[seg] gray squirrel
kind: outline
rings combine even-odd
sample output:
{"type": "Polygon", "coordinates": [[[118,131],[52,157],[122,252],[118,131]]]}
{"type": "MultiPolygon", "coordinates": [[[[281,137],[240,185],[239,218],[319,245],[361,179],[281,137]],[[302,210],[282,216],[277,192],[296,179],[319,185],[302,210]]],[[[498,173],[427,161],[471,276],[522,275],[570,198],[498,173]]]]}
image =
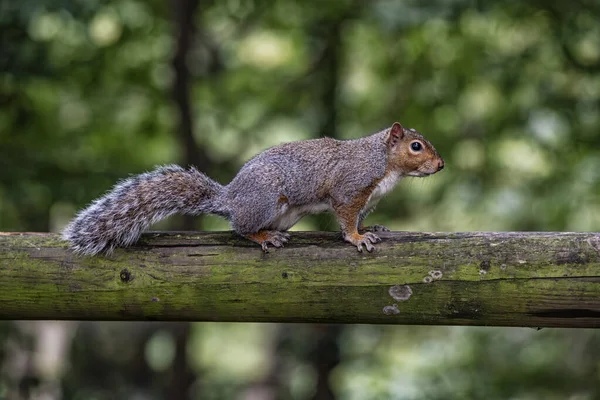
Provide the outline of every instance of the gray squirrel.
{"type": "Polygon", "coordinates": [[[266,150],[248,161],[228,185],[223,186],[192,167],[185,169],[174,165],[162,167],[121,181],[110,192],[96,200],[78,214],[63,231],[63,237],[75,252],[87,255],[110,253],[117,247],[129,246],[138,240],[142,231],[152,224],[174,213],[197,215],[207,213],[219,215],[229,220],[235,232],[261,245],[263,251],[268,252],[268,246],[281,247],[291,238],[286,231],[305,215],[332,210],[339,222],[344,240],[354,245],[361,253],[364,246],[369,253],[374,250],[373,244],[382,240],[372,231],[387,231],[384,226],[363,227],[362,222],[379,200],[405,176],[425,177],[443,169],[445,163],[432,144],[414,129],[406,129],[396,122],[389,128],[366,137],[350,140],[339,140],[324,138],[285,143],[266,150]]]}

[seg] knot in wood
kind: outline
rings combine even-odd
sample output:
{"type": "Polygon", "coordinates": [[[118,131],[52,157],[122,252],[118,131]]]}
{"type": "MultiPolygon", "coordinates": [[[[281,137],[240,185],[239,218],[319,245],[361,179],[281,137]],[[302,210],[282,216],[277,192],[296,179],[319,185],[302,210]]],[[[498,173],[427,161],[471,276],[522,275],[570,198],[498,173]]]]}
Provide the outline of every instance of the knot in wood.
{"type": "Polygon", "coordinates": [[[120,273],[120,278],[123,283],[129,283],[132,279],[131,273],[126,269],[122,269],[120,273]]]}

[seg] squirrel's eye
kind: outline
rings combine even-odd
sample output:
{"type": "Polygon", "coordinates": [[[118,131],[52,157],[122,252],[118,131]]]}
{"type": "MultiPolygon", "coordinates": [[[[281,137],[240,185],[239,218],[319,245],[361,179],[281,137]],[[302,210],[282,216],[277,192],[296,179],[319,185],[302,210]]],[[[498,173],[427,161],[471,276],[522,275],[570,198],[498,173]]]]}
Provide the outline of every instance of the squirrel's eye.
{"type": "Polygon", "coordinates": [[[422,144],[420,142],[416,141],[415,141],[410,144],[412,150],[416,152],[418,152],[422,150],[422,144]]]}

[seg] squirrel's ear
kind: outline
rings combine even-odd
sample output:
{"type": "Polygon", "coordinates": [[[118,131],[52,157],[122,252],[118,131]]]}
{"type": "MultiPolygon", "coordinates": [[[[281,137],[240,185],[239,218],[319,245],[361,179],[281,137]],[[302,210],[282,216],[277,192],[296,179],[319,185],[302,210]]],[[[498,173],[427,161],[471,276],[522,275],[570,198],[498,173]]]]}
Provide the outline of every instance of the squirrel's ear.
{"type": "Polygon", "coordinates": [[[389,132],[388,143],[392,147],[396,145],[398,141],[402,139],[404,135],[404,131],[403,128],[400,123],[396,122],[392,125],[392,126],[389,132]]]}

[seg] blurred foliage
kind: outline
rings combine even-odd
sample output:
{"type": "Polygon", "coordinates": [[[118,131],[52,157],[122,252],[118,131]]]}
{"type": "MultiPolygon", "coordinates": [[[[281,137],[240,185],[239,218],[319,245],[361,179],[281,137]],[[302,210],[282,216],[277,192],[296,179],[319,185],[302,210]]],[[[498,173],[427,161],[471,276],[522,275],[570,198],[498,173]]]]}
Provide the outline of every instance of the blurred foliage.
{"type": "MultiPolygon", "coordinates": [[[[286,141],[323,136],[346,138],[363,136],[399,121],[422,132],[446,158],[446,169],[432,178],[404,180],[368,219],[400,230],[597,230],[600,225],[600,5],[597,1],[385,0],[278,1],[252,0],[201,1],[194,7],[194,0],[47,0],[1,0],[0,11],[0,231],[59,231],[76,210],[108,189],[118,179],[162,163],[189,163],[185,150],[173,85],[178,30],[190,28],[174,23],[173,9],[192,9],[193,41],[185,54],[194,143],[206,172],[225,184],[248,158],[270,146],[286,141]]],[[[13,386],[72,399],[164,398],[176,384],[192,387],[193,398],[309,398],[319,392],[322,378],[319,339],[337,348],[326,382],[338,398],[459,399],[591,399],[600,397],[600,337],[595,331],[347,326],[329,337],[313,326],[210,324],[98,324],[6,323],[0,326],[0,340],[5,343],[0,398],[13,394],[13,386]],[[37,360],[59,337],[68,344],[52,363],[37,360]]],[[[319,216],[302,220],[296,229],[338,229],[333,219],[319,216]]],[[[227,229],[226,222],[215,217],[198,218],[196,228],[227,229]]],[[[177,218],[160,226],[177,227],[177,218]]]]}

